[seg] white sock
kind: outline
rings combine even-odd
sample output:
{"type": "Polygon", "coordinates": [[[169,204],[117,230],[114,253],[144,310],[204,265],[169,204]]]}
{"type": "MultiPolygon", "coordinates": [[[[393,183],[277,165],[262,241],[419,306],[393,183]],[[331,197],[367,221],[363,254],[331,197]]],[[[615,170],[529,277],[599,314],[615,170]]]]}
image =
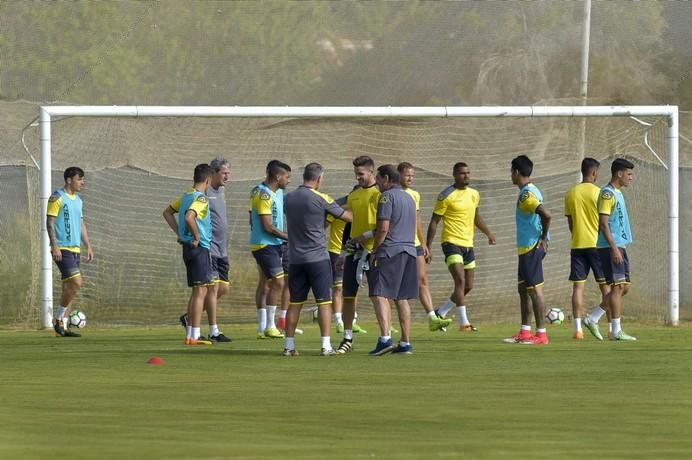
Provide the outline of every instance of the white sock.
{"type": "Polygon", "coordinates": [[[612,318],[612,332],[613,336],[617,335],[621,330],[621,318],[612,318]]]}
{"type": "Polygon", "coordinates": [[[435,319],[437,316],[435,312],[433,311],[432,311],[427,314],[427,317],[431,319],[435,319]]]}
{"type": "Polygon", "coordinates": [[[218,336],[220,333],[217,323],[209,326],[209,335],[212,336],[218,336]]]}
{"type": "Polygon", "coordinates": [[[588,315],[590,320],[595,323],[597,323],[604,314],[606,313],[604,309],[599,305],[595,307],[594,308],[590,314],[588,315]]]}
{"type": "Polygon", "coordinates": [[[575,318],[574,321],[574,328],[575,332],[579,332],[582,331],[582,327],[581,322],[582,322],[581,318],[575,318]]]}
{"type": "Polygon", "coordinates": [[[385,342],[389,341],[390,339],[391,341],[391,335],[386,335],[388,336],[382,336],[380,337],[380,341],[385,342]]]}
{"type": "Polygon", "coordinates": [[[330,336],[325,336],[327,337],[322,336],[324,337],[321,337],[321,344],[322,349],[328,350],[332,349],[330,338],[330,336]]]}
{"type": "Polygon", "coordinates": [[[520,330],[525,331],[531,331],[531,325],[526,325],[522,324],[520,328],[520,330]]]}
{"type": "Polygon", "coordinates": [[[354,312],[354,318],[353,323],[355,323],[358,317],[358,316],[357,312],[354,312]]]}
{"type": "Polygon", "coordinates": [[[344,339],[351,340],[353,339],[353,331],[351,330],[345,330],[344,333],[344,339]]]}
{"type": "Polygon", "coordinates": [[[267,311],[266,308],[259,308],[261,309],[257,309],[258,331],[259,333],[263,333],[266,328],[267,325],[266,320],[266,315],[267,311]]]}
{"type": "Polygon", "coordinates": [[[193,340],[197,340],[200,337],[201,333],[201,328],[199,327],[191,327],[191,331],[192,337],[193,340]]]}
{"type": "Polygon", "coordinates": [[[285,340],[285,349],[291,350],[295,350],[295,342],[293,337],[286,337],[285,340]]]}
{"type": "Polygon", "coordinates": [[[612,333],[613,329],[612,322],[608,322],[608,329],[609,333],[613,334],[612,333]]]}
{"type": "Polygon", "coordinates": [[[62,319],[65,313],[66,309],[67,308],[63,306],[59,306],[56,310],[54,314],[54,318],[55,320],[62,319]]]}
{"type": "Polygon", "coordinates": [[[280,315],[278,316],[282,319],[285,319],[287,314],[287,310],[280,310],[280,315]]]}
{"type": "Polygon", "coordinates": [[[339,313],[335,313],[334,316],[335,323],[341,323],[343,322],[342,317],[342,313],[338,312],[339,313]]]}
{"type": "Polygon", "coordinates": [[[192,326],[187,326],[186,337],[187,338],[192,338],[192,326]]]}
{"type": "Polygon", "coordinates": [[[451,299],[447,299],[444,304],[437,309],[438,312],[441,316],[446,317],[447,313],[455,306],[455,304],[451,299]]]}
{"type": "Polygon", "coordinates": [[[470,324],[466,314],[466,307],[467,306],[463,305],[461,306],[457,306],[457,310],[459,315],[460,324],[463,325],[461,326],[470,324]]]}
{"type": "Polygon", "coordinates": [[[410,342],[407,342],[401,341],[399,342],[400,346],[405,347],[410,345],[410,342]]]}
{"type": "Polygon", "coordinates": [[[276,327],[275,320],[275,312],[277,307],[275,306],[270,306],[268,305],[266,310],[267,312],[266,327],[269,328],[274,328],[276,327]]]}
{"type": "Polygon", "coordinates": [[[545,334],[547,332],[546,329],[547,328],[537,328],[536,331],[537,334],[542,334],[540,333],[545,334]]]}

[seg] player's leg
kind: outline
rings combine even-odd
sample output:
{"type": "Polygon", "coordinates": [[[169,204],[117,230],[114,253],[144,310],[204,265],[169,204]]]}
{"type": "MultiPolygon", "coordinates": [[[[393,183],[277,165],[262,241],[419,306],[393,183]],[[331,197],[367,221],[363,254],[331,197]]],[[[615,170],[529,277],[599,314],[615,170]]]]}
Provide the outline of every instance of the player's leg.
{"type": "Polygon", "coordinates": [[[271,321],[273,326],[281,331],[285,330],[286,318],[287,312],[289,307],[290,299],[289,284],[287,279],[288,275],[290,262],[289,258],[288,243],[281,244],[281,255],[282,267],[285,275],[284,280],[284,285],[281,296],[278,321],[274,324],[274,315],[271,316],[271,321]]]}
{"type": "Polygon", "coordinates": [[[69,316],[69,312],[75,299],[81,288],[83,280],[81,275],[79,254],[65,250],[61,250],[62,255],[61,260],[56,262],[61,274],[62,283],[61,302],[60,306],[54,310],[53,327],[55,335],[59,337],[80,337],[80,335],[69,330],[67,320],[69,316]]]}
{"type": "Polygon", "coordinates": [[[275,327],[273,318],[276,307],[281,300],[282,293],[284,288],[284,271],[281,259],[281,245],[269,245],[253,252],[253,254],[266,279],[266,307],[258,309],[258,338],[262,338],[262,335],[267,338],[284,338],[283,334],[275,327]],[[261,333],[259,329],[264,325],[264,329],[261,333]]]}
{"type": "Polygon", "coordinates": [[[526,254],[522,254],[518,256],[518,280],[517,291],[520,301],[520,312],[521,322],[519,331],[508,338],[504,339],[504,343],[519,343],[530,338],[532,336],[531,331],[531,311],[529,307],[529,298],[527,290],[527,285],[526,281],[527,277],[527,273],[529,269],[526,254]]]}
{"type": "Polygon", "coordinates": [[[536,322],[536,334],[530,338],[521,342],[534,345],[539,345],[548,344],[547,331],[544,324],[545,318],[545,305],[543,289],[544,277],[543,279],[542,261],[545,255],[545,251],[541,246],[537,246],[526,254],[524,253],[526,265],[524,273],[525,279],[526,291],[531,300],[535,324],[536,322]]]}
{"type": "MultiPolygon", "coordinates": [[[[469,292],[473,289],[475,278],[475,260],[464,264],[464,299],[466,299],[469,292]]],[[[471,324],[467,316],[467,308],[465,304],[457,307],[460,322],[460,326],[459,330],[463,332],[477,332],[478,328],[471,324]]]]}
{"type": "Polygon", "coordinates": [[[266,328],[266,308],[267,294],[268,296],[270,286],[264,272],[259,264],[257,264],[258,276],[258,281],[255,294],[257,325],[258,323],[257,332],[257,339],[265,339],[264,332],[266,328]]]}
{"type": "Polygon", "coordinates": [[[417,272],[417,280],[419,287],[419,300],[427,315],[428,327],[430,331],[436,331],[447,327],[451,323],[451,319],[446,319],[439,317],[435,311],[428,283],[427,264],[422,252],[422,247],[418,247],[417,250],[416,264],[417,272]]]}
{"type": "Polygon", "coordinates": [[[574,331],[573,338],[577,340],[583,339],[582,322],[582,317],[584,298],[584,288],[585,284],[584,281],[572,281],[572,295],[571,299],[572,305],[572,310],[574,326],[574,331]]]}
{"type": "Polygon", "coordinates": [[[609,301],[612,317],[612,339],[622,341],[636,341],[636,338],[628,334],[622,329],[621,324],[623,297],[629,292],[630,278],[630,267],[627,253],[624,248],[619,248],[622,256],[622,263],[618,264],[613,264],[613,283],[609,297],[609,301]]]}
{"type": "Polygon", "coordinates": [[[201,247],[192,247],[188,245],[184,245],[183,250],[183,256],[185,261],[188,277],[188,286],[191,287],[191,294],[187,312],[190,323],[190,333],[185,343],[195,345],[211,345],[210,341],[200,337],[201,333],[201,321],[207,290],[207,286],[213,284],[213,280],[211,258],[208,249],[201,247]]]}
{"type": "Polygon", "coordinates": [[[404,259],[406,261],[399,286],[398,297],[396,301],[397,309],[401,331],[400,341],[393,351],[393,353],[402,354],[408,354],[412,353],[412,349],[410,333],[411,319],[411,308],[407,299],[416,298],[418,287],[416,282],[418,278],[417,265],[417,260],[409,256],[404,259]]]}
{"type": "Polygon", "coordinates": [[[344,336],[342,341],[337,349],[337,353],[343,354],[351,351],[353,347],[352,343],[353,339],[353,323],[356,311],[357,295],[359,286],[356,280],[356,275],[357,263],[354,259],[354,255],[347,255],[344,262],[343,275],[343,300],[342,311],[344,326],[344,336]]]}

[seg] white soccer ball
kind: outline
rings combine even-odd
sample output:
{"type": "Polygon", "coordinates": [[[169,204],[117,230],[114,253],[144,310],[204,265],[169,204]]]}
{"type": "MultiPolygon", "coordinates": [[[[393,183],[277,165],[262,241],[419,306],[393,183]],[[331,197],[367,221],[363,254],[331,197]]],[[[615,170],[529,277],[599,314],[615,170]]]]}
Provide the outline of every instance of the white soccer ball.
{"type": "Polygon", "coordinates": [[[87,325],[87,318],[84,312],[77,310],[74,311],[69,314],[69,320],[68,322],[70,327],[83,328],[87,325]]]}
{"type": "Polygon", "coordinates": [[[560,308],[554,307],[549,309],[546,315],[546,318],[550,324],[560,324],[565,321],[565,316],[563,312],[560,308]]]}

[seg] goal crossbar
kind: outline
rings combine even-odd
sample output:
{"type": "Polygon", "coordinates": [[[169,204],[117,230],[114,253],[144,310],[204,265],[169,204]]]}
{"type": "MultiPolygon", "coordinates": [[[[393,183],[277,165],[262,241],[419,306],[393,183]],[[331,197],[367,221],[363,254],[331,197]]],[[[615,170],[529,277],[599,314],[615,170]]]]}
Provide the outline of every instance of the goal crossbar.
{"type": "Polygon", "coordinates": [[[527,118],[546,117],[665,117],[667,121],[668,182],[668,237],[669,241],[668,262],[668,301],[665,324],[677,326],[679,322],[679,119],[677,106],[504,106],[482,107],[449,106],[427,107],[337,107],[207,106],[41,106],[39,110],[40,146],[40,177],[39,181],[41,258],[40,267],[41,318],[43,327],[49,328],[52,324],[53,296],[52,260],[45,219],[49,197],[52,193],[51,174],[51,124],[54,118],[71,117],[184,117],[289,118],[438,118],[461,117],[471,118],[510,117],[527,118]]]}

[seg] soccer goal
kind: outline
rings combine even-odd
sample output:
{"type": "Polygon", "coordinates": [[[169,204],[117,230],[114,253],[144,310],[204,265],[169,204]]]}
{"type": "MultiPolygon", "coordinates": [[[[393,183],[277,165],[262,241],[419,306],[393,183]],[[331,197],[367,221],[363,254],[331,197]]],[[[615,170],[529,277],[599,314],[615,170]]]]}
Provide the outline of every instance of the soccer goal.
{"type": "MultiPolygon", "coordinates": [[[[351,161],[356,155],[369,154],[378,164],[408,161],[417,168],[413,187],[421,193],[421,214],[426,227],[438,192],[451,182],[452,164],[462,160],[470,165],[472,186],[481,192],[481,213],[499,241],[491,248],[478,231],[475,243],[478,264],[475,287],[468,300],[471,313],[480,321],[501,322],[516,319],[516,258],[514,250],[514,206],[517,192],[509,177],[511,158],[524,153],[535,162],[533,180],[541,189],[553,216],[551,249],[545,263],[547,304],[569,310],[569,233],[563,213],[563,194],[578,180],[582,156],[594,157],[602,163],[598,185],[608,182],[610,161],[622,155],[635,163],[635,181],[625,192],[633,224],[635,243],[628,249],[633,266],[633,284],[624,315],[637,319],[679,324],[678,107],[670,106],[391,107],[234,107],[42,106],[39,112],[37,219],[40,224],[40,323],[50,327],[54,295],[59,295],[59,280],[51,259],[44,218],[50,193],[62,184],[62,169],[77,164],[87,171],[84,199],[86,220],[97,261],[83,265],[86,282],[77,304],[95,323],[122,324],[171,324],[185,308],[186,296],[185,274],[175,239],[160,215],[165,206],[188,186],[194,165],[222,155],[232,163],[232,182],[227,188],[231,263],[231,293],[220,309],[220,321],[252,321],[256,269],[248,248],[247,206],[250,187],[263,179],[266,162],[276,158],[291,164],[294,175],[289,190],[301,181],[302,165],[315,160],[326,166],[326,192],[335,197],[345,195],[354,184],[351,161]],[[586,143],[581,154],[581,132],[586,119],[586,143]]],[[[429,274],[434,300],[439,303],[448,296],[452,285],[437,242],[429,274]]],[[[588,282],[588,303],[597,302],[596,285],[588,282]]]]}

